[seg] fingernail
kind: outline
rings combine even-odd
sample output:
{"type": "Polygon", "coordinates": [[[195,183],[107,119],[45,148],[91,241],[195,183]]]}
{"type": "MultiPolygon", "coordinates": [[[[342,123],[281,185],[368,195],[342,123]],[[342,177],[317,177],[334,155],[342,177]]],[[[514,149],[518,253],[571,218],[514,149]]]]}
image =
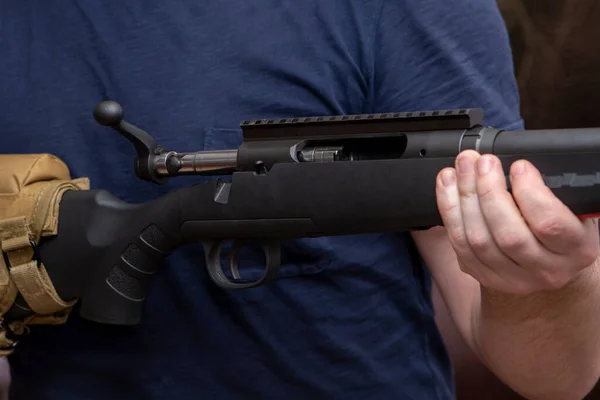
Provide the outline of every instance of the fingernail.
{"type": "Polygon", "coordinates": [[[492,161],[489,157],[485,156],[482,156],[477,162],[477,170],[479,175],[482,176],[490,172],[491,170],[492,165],[492,161]]]}
{"type": "Polygon", "coordinates": [[[524,174],[526,166],[525,161],[521,160],[519,161],[518,161],[512,165],[511,174],[513,177],[517,177],[524,174]]]}
{"type": "Polygon", "coordinates": [[[455,175],[453,170],[446,170],[442,172],[442,177],[441,175],[443,185],[446,187],[451,187],[449,186],[455,185],[454,184],[456,180],[455,175]]]}

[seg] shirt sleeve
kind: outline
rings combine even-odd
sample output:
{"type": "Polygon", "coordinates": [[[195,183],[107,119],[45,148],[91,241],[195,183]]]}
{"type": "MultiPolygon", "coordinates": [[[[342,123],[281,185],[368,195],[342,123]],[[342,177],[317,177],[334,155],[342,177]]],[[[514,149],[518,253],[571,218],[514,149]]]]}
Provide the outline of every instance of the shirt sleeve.
{"type": "Polygon", "coordinates": [[[463,108],[483,108],[485,113],[484,123],[499,129],[523,129],[518,89],[514,71],[512,54],[506,26],[495,0],[384,0],[374,39],[374,64],[372,70],[369,112],[391,112],[420,111],[463,108]]]}

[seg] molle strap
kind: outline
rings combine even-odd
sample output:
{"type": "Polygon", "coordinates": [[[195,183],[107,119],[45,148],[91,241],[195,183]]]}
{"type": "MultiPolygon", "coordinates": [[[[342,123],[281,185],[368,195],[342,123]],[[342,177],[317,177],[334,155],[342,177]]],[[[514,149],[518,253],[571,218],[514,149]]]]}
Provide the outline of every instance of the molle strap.
{"type": "Polygon", "coordinates": [[[0,221],[0,244],[6,263],[9,268],[29,262],[34,258],[34,244],[25,216],[20,216],[0,221]]]}
{"type": "Polygon", "coordinates": [[[36,313],[44,315],[53,313],[72,306],[75,301],[65,302],[59,297],[37,252],[37,245],[33,239],[25,217],[20,216],[0,221],[0,238],[4,255],[8,262],[10,276],[21,294],[32,310],[36,313]]]}
{"type": "Polygon", "coordinates": [[[52,325],[65,323],[76,300],[64,301],[57,293],[38,251],[38,244],[42,237],[57,235],[61,197],[68,190],[89,190],[89,182],[88,178],[72,179],[65,163],[57,157],[50,154],[0,154],[0,247],[2,255],[0,259],[0,355],[10,354],[17,341],[17,337],[28,330],[28,325],[52,325]],[[34,313],[21,321],[4,322],[2,317],[13,305],[19,293],[34,313]]]}
{"type": "Polygon", "coordinates": [[[28,263],[19,265],[11,269],[11,276],[23,297],[33,311],[38,314],[45,315],[57,312],[73,306],[76,302],[76,300],[65,302],[59,297],[42,263],[38,265],[36,261],[32,261],[28,263]]]}
{"type": "Polygon", "coordinates": [[[10,275],[6,264],[5,257],[0,257],[0,315],[4,315],[10,308],[13,305],[17,295],[18,294],[16,284],[10,279],[10,275]]]}

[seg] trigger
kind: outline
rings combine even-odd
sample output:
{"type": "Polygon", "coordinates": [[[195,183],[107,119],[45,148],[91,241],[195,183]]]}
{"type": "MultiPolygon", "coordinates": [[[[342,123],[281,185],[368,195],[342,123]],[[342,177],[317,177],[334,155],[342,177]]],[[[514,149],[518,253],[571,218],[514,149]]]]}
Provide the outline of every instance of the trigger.
{"type": "Polygon", "coordinates": [[[233,245],[229,253],[229,267],[231,275],[234,279],[242,279],[239,273],[239,269],[238,265],[237,256],[239,249],[248,241],[244,240],[235,240],[233,245]]]}

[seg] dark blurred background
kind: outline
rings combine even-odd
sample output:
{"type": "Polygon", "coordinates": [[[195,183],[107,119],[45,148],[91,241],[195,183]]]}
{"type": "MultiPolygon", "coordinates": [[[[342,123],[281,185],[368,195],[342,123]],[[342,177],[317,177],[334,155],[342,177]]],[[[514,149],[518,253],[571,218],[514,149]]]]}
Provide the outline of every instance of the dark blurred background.
{"type": "Polygon", "coordinates": [[[600,126],[600,114],[595,110],[600,96],[600,27],[600,2],[592,0],[497,0],[505,19],[511,39],[516,73],[521,93],[522,113],[529,129],[600,126]]]}
{"type": "MultiPolygon", "coordinates": [[[[600,1],[594,0],[497,0],[510,34],[517,78],[521,95],[521,110],[527,129],[590,127],[600,127],[600,113],[595,110],[600,101],[600,1]]],[[[433,297],[439,314],[437,318],[455,365],[458,400],[476,399],[495,400],[522,399],[500,382],[478,361],[460,338],[437,291],[433,297]]],[[[600,399],[600,384],[586,399],[600,399]]]]}

